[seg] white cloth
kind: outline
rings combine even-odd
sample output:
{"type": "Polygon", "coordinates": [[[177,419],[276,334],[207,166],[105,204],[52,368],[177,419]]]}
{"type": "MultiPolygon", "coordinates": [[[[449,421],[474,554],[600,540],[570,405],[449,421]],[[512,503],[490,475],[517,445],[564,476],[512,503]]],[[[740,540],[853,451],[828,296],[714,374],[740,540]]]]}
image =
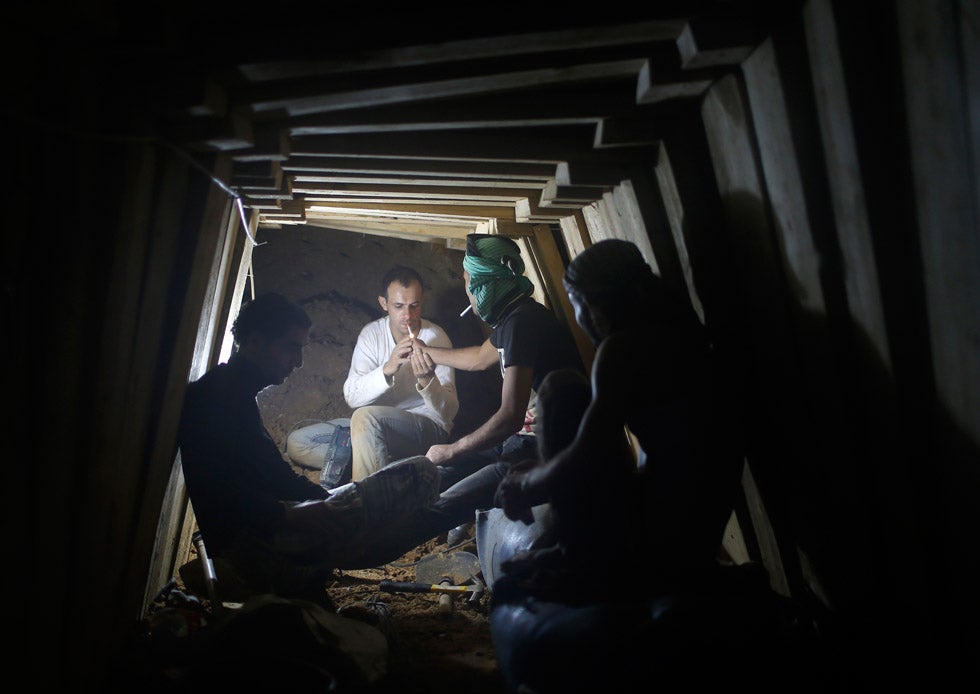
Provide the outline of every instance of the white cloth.
{"type": "MultiPolygon", "coordinates": [[[[404,364],[396,373],[390,385],[382,370],[395,346],[389,323],[388,315],[363,326],[354,349],[350,370],[344,385],[344,393],[347,404],[354,409],[368,405],[385,405],[428,417],[449,434],[459,407],[453,369],[446,366],[435,366],[435,376],[426,388],[420,390],[410,364],[404,364]]],[[[423,318],[417,337],[428,346],[452,348],[452,343],[443,328],[423,318]]]]}

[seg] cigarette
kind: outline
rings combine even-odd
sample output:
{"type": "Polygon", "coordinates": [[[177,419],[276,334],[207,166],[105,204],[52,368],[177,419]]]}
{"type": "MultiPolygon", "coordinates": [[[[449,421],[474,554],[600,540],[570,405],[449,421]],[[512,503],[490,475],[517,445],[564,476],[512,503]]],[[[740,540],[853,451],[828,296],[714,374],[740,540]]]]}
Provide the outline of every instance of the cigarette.
{"type": "Polygon", "coordinates": [[[468,305],[458,316],[462,317],[472,309],[472,305],[468,305]]]}

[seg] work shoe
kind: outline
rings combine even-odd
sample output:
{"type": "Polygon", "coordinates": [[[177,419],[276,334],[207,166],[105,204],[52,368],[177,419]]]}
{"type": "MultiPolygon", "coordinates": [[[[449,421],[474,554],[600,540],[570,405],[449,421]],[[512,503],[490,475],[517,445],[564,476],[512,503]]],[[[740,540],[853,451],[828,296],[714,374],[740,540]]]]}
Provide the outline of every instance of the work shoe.
{"type": "Polygon", "coordinates": [[[385,636],[389,644],[393,648],[397,646],[397,633],[392,623],[389,606],[376,596],[364,601],[352,603],[340,608],[335,612],[339,615],[364,622],[380,630],[385,636]]]}
{"type": "Polygon", "coordinates": [[[474,522],[468,522],[460,525],[448,531],[446,543],[448,548],[463,544],[473,536],[474,522]]]}

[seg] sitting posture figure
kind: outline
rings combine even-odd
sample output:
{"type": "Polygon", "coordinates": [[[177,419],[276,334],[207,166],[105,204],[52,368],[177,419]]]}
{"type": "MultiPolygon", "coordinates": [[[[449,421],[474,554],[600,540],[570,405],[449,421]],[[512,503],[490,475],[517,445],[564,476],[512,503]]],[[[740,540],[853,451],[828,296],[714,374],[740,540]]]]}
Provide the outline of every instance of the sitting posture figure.
{"type": "MultiPolygon", "coordinates": [[[[519,553],[501,564],[502,576],[494,583],[491,627],[502,671],[512,692],[522,685],[535,692],[562,691],[579,686],[599,686],[611,669],[624,662],[637,669],[652,667],[650,616],[664,606],[649,601],[692,586],[717,568],[717,556],[740,482],[741,459],[724,423],[724,400],[714,377],[712,348],[686,297],[675,295],[649,268],[635,244],[607,239],[591,246],[571,262],[563,279],[578,322],[597,347],[589,383],[576,375],[556,371],[545,380],[540,393],[542,457],[512,467],[497,489],[496,503],[512,521],[532,522],[532,507],[548,504],[556,545],[519,553]],[[627,443],[626,430],[634,435],[640,447],[635,455],[627,443]],[[629,591],[613,587],[631,577],[637,579],[629,591]]],[[[659,645],[667,654],[670,639],[659,645]]]]}
{"type": "Polygon", "coordinates": [[[449,437],[459,406],[452,367],[438,366],[420,349],[429,346],[448,349],[453,345],[441,327],[421,317],[424,297],[421,277],[414,269],[395,265],[382,279],[378,302],[387,315],[364,326],[356,343],[348,376],[344,384],[344,394],[348,405],[355,409],[351,417],[352,479],[358,481],[388,465],[391,461],[425,453],[432,445],[444,443],[449,437]]]}
{"type": "Polygon", "coordinates": [[[252,591],[296,595],[323,594],[324,581],[334,568],[365,567],[360,558],[377,528],[433,501],[437,494],[439,474],[434,465],[422,456],[407,458],[357,482],[349,483],[330,491],[294,472],[263,425],[256,399],[258,392],[271,385],[281,384],[294,369],[301,368],[311,322],[304,310],[277,294],[265,294],[244,305],[234,323],[235,350],[227,363],[219,364],[187,387],[177,440],[189,496],[209,554],[231,566],[252,591]]]}

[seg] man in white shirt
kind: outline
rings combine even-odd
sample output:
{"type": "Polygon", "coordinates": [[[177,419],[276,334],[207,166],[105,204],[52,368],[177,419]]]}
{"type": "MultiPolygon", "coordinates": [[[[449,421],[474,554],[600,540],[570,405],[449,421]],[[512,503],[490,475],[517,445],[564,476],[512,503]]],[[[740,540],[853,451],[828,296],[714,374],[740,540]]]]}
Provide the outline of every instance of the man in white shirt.
{"type": "Polygon", "coordinates": [[[384,275],[378,302],[387,315],[364,326],[355,345],[350,370],[344,385],[345,400],[354,410],[351,417],[352,465],[352,480],[357,481],[399,459],[424,454],[433,445],[444,443],[448,440],[459,405],[452,367],[438,366],[419,347],[429,346],[451,348],[452,343],[443,329],[422,317],[423,289],[421,277],[414,269],[396,265],[384,275]]]}

